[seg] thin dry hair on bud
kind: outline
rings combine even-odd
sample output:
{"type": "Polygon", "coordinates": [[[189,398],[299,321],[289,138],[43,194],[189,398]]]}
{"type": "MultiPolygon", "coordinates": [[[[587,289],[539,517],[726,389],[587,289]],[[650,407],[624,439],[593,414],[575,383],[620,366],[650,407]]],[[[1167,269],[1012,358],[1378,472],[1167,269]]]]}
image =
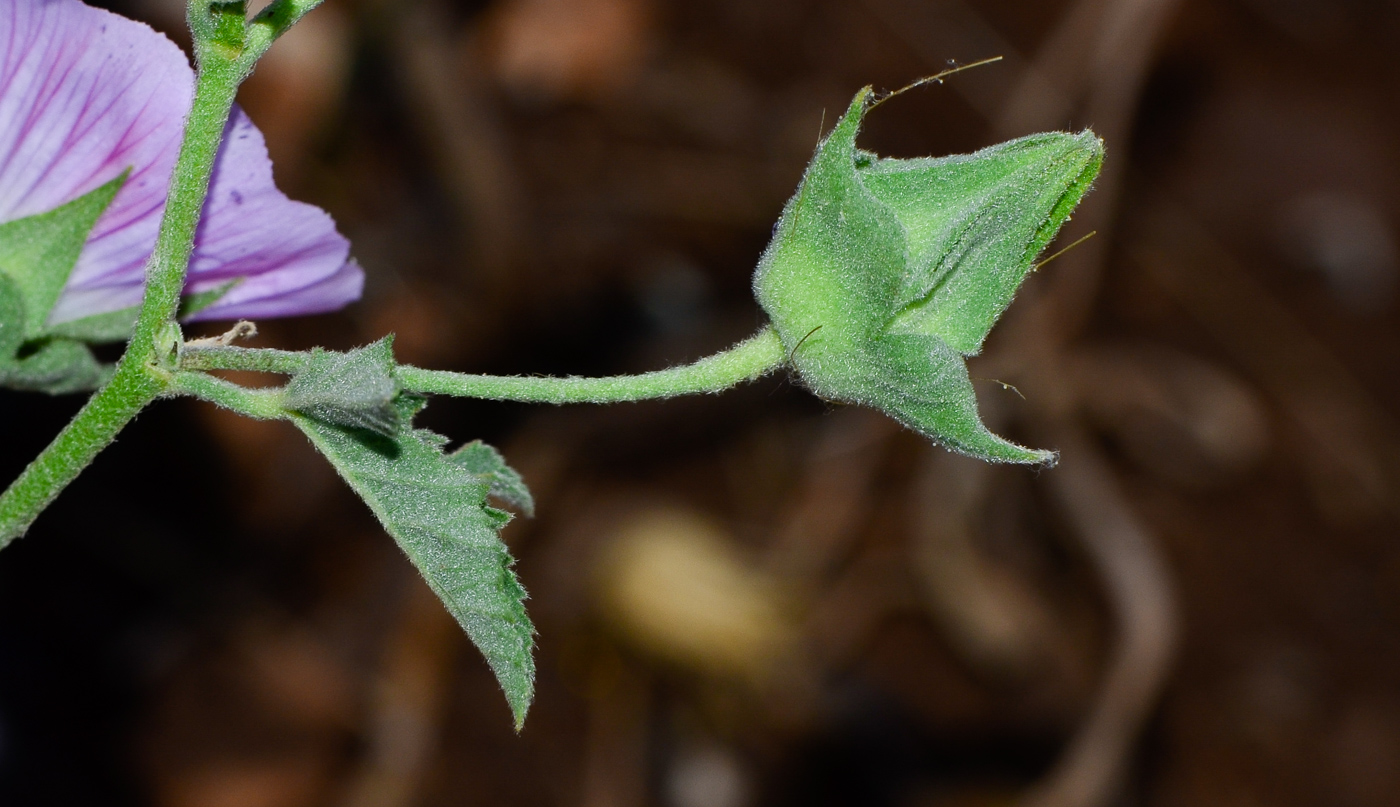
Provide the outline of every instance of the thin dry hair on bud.
{"type": "Polygon", "coordinates": [[[977,380],[988,381],[1000,385],[1004,390],[1008,390],[1014,393],[1023,400],[1027,400],[1025,395],[1013,384],[994,378],[989,378],[977,377],[977,380]]]}
{"type": "Polygon", "coordinates": [[[787,359],[787,364],[791,364],[798,349],[814,334],[824,326],[818,325],[813,328],[795,345],[789,353],[787,359]]]}
{"type": "Polygon", "coordinates": [[[1071,250],[1085,242],[1096,235],[1098,231],[1094,230],[1077,239],[1071,243],[1042,260],[1032,265],[1030,271],[1034,272],[1050,262],[1062,256],[1071,250]]]}
{"type": "Polygon", "coordinates": [[[234,326],[224,333],[218,336],[201,338],[188,341],[186,346],[203,347],[227,347],[237,340],[254,338],[258,332],[255,323],[245,320],[240,320],[234,326]]]}
{"type": "Polygon", "coordinates": [[[945,78],[961,72],[1001,61],[1005,57],[998,55],[947,69],[936,74],[919,79],[899,89],[876,96],[869,106],[872,108],[892,98],[914,89],[930,83],[942,83],[945,78]]]}

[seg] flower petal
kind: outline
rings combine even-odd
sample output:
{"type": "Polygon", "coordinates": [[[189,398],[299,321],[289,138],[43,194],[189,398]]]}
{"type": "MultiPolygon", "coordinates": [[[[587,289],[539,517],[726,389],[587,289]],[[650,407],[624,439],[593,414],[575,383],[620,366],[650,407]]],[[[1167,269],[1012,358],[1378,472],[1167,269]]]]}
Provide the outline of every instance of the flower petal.
{"type": "Polygon", "coordinates": [[[266,318],[324,313],[340,309],[361,296],[364,283],[364,272],[352,259],[334,273],[301,287],[288,287],[282,282],[295,275],[289,272],[268,273],[247,280],[235,287],[216,303],[188,318],[188,321],[266,318]]]}
{"type": "MultiPolygon", "coordinates": [[[[53,324],[137,305],[141,299],[144,266],[154,245],[193,87],[193,73],[184,54],[170,41],[143,24],[70,0],[0,0],[0,222],[45,212],[82,195],[130,169],[130,177],[95,227],[48,322],[53,324]]],[[[237,107],[228,122],[196,240],[186,292],[203,292],[241,278],[225,298],[199,313],[198,319],[314,313],[338,308],[358,297],[363,280],[359,267],[347,262],[349,247],[326,212],[290,199],[276,189],[263,136],[237,107]]]]}
{"type": "Polygon", "coordinates": [[[193,74],[184,55],[171,41],[143,24],[70,0],[0,0],[0,79],[0,222],[42,213],[77,198],[131,169],[127,182],[97,224],[72,276],[73,280],[133,272],[138,276],[153,245],[184,121],[192,100],[193,74]]]}
{"type": "Polygon", "coordinates": [[[276,188],[264,137],[241,110],[236,107],[229,121],[196,240],[187,291],[200,292],[243,278],[226,296],[194,317],[203,320],[242,317],[270,317],[322,312],[337,309],[358,298],[362,283],[362,270],[348,261],[349,242],[336,231],[333,219],[319,208],[292,200],[276,188]]]}

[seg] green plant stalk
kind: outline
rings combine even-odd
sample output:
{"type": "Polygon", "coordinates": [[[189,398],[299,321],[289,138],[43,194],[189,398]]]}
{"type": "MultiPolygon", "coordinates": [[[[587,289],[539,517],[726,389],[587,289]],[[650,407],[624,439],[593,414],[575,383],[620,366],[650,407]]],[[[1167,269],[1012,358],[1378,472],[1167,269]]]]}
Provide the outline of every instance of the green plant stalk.
{"type": "Polygon", "coordinates": [[[606,403],[665,398],[703,392],[718,392],[743,382],[760,377],[785,363],[787,354],[776,332],[770,327],[727,350],[691,364],[638,375],[595,378],[473,375],[401,366],[395,372],[403,389],[415,392],[487,399],[560,404],[573,403],[606,403]]]}
{"type": "MultiPolygon", "coordinates": [[[[757,334],[727,350],[687,365],[638,375],[595,378],[478,375],[423,369],[402,364],[394,371],[403,391],[497,400],[561,404],[572,403],[610,403],[665,398],[704,392],[719,392],[740,383],[760,377],[786,363],[787,356],[778,335],[768,326],[757,334]]],[[[186,347],[180,358],[181,370],[237,370],[295,374],[305,367],[306,355],[287,351],[228,347],[186,347]]]]}
{"type": "Polygon", "coordinates": [[[289,412],[284,405],[283,391],[279,388],[267,389],[249,389],[225,380],[199,372],[181,371],[173,375],[165,392],[168,396],[187,396],[199,398],[250,418],[265,420],[286,418],[289,412]]]}
{"type": "Polygon", "coordinates": [[[195,96],[180,153],[172,176],[171,187],[154,251],[146,269],[146,287],[140,312],[125,356],[141,356],[148,361],[156,359],[155,351],[158,334],[167,324],[175,320],[198,225],[216,157],[242,75],[235,64],[222,60],[205,58],[200,60],[201,67],[195,96]]]}
{"type": "Polygon", "coordinates": [[[279,0],[269,5],[247,24],[247,44],[248,58],[255,60],[260,57],[274,41],[308,13],[321,4],[325,0],[279,0]]]}
{"type": "MultiPolygon", "coordinates": [[[[214,165],[237,89],[272,42],[323,0],[277,0],[251,21],[244,21],[242,3],[211,4],[206,0],[189,0],[189,19],[199,68],[193,100],[155,248],[146,269],[146,288],[132,338],[112,377],[0,497],[0,550],[25,531],[41,513],[142,409],[161,396],[196,396],[254,418],[286,417],[280,390],[249,390],[196,370],[240,369],[293,374],[305,367],[305,358],[287,351],[192,347],[182,351],[176,317],[194,241],[214,165]]],[[[776,332],[769,328],[730,349],[686,366],[638,375],[600,378],[501,377],[463,374],[401,366],[395,371],[405,391],[528,402],[565,403],[602,403],[664,398],[699,392],[715,392],[758,377],[786,363],[788,357],[776,332]]]]}
{"type": "Polygon", "coordinates": [[[246,348],[227,346],[203,346],[187,343],[181,352],[179,359],[179,369],[188,371],[231,370],[274,373],[293,376],[305,369],[309,357],[307,353],[276,349],[246,348]]]}
{"type": "MultiPolygon", "coordinates": [[[[146,269],[147,284],[134,334],[110,381],[100,389],[51,443],[0,496],[0,550],[24,533],[37,517],[144,407],[166,391],[172,376],[169,359],[180,338],[174,321],[197,228],[214,163],[238,85],[251,68],[244,55],[201,41],[195,46],[200,59],[195,95],[174,171],[155,249],[146,269]]],[[[191,3],[192,24],[197,8],[191,3]]]]}

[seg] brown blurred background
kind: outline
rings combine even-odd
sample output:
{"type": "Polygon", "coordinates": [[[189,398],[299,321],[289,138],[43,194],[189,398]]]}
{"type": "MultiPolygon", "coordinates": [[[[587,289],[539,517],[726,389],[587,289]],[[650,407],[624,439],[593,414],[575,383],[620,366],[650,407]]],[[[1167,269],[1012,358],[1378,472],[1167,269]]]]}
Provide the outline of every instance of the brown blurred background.
{"type": "MultiPolygon", "coordinates": [[[[749,274],[821,133],[862,84],[890,90],[956,63],[1005,58],[883,105],[870,119],[861,145],[892,157],[961,152],[1036,130],[1092,127],[1108,141],[1106,173],[1059,243],[1098,233],[1032,277],[972,369],[987,418],[1002,433],[1063,452],[1056,470],[989,467],[948,455],[873,413],[821,403],[779,376],[718,396],[602,408],[435,401],[421,422],[456,439],[496,443],[534,489],[540,514],[506,528],[538,629],[539,696],[519,737],[486,666],[363,507],[290,426],[244,421],[188,401],[152,409],[0,561],[0,803],[160,807],[397,807],[476,804],[581,807],[1295,805],[1400,805],[1400,331],[1396,304],[1400,211],[1400,6],[1380,0],[330,0],[274,49],[240,96],[268,138],[283,189],[332,211],[370,277],[364,300],[338,316],[261,324],[263,346],[348,348],[394,331],[401,361],[474,372],[607,374],[655,369],[722,349],[760,326],[749,274]]],[[[80,403],[3,395],[5,478],[17,473],[80,403]]],[[[181,39],[179,0],[110,2],[181,39]]]]}

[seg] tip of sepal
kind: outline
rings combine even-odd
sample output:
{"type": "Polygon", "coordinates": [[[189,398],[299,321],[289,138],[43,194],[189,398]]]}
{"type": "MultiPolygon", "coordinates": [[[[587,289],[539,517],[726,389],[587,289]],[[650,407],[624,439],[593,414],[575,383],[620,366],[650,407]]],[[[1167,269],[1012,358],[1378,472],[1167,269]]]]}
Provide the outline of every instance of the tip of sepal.
{"type": "Polygon", "coordinates": [[[1047,469],[1055,467],[1059,460],[1059,453],[1053,450],[1033,449],[1007,443],[1017,450],[1007,455],[984,458],[988,461],[994,462],[1032,466],[1047,469]]]}
{"type": "Polygon", "coordinates": [[[991,463],[1032,466],[1047,469],[1052,468],[1058,463],[1059,453],[1053,450],[1030,448],[1010,441],[992,432],[981,423],[975,410],[954,414],[945,409],[940,415],[945,418],[952,416],[964,422],[953,428],[929,428],[933,425],[926,421],[922,423],[910,423],[901,416],[908,413],[892,413],[898,419],[949,451],[991,463]]]}

